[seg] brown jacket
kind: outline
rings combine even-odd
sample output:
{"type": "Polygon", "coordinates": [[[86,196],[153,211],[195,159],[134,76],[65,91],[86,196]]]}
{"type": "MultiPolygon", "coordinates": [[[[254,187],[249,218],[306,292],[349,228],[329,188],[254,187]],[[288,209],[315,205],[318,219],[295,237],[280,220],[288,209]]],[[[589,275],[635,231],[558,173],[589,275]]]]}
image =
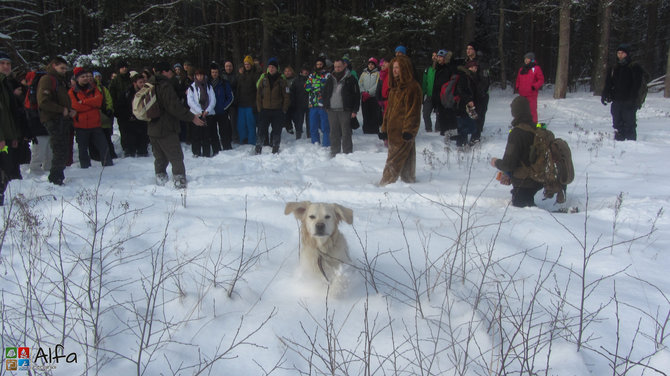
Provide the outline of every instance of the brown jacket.
{"type": "Polygon", "coordinates": [[[258,112],[264,109],[277,110],[281,110],[285,113],[287,112],[290,104],[290,94],[287,88],[287,81],[279,72],[273,84],[269,83],[271,82],[269,73],[265,73],[260,79],[256,95],[256,104],[258,112]]]}
{"type": "Polygon", "coordinates": [[[398,144],[404,142],[402,138],[402,133],[410,133],[414,138],[419,130],[421,117],[422,91],[421,86],[414,80],[410,62],[408,58],[397,58],[393,60],[400,62],[401,74],[401,80],[396,80],[391,74],[389,77],[389,85],[390,87],[387,106],[381,130],[382,133],[387,133],[389,143],[398,144]]]}
{"type": "Polygon", "coordinates": [[[37,90],[37,98],[40,118],[40,122],[44,123],[55,119],[63,114],[63,108],[72,109],[70,97],[68,93],[68,88],[65,80],[65,76],[59,76],[51,65],[47,69],[47,74],[41,77],[38,83],[37,90]]]}
{"type": "Polygon", "coordinates": [[[162,75],[158,74],[150,77],[149,82],[155,86],[157,100],[159,104],[161,115],[148,123],[148,134],[150,137],[161,138],[173,134],[178,134],[180,131],[180,121],[191,122],[194,116],[178,97],[177,92],[171,80],[162,75]]]}

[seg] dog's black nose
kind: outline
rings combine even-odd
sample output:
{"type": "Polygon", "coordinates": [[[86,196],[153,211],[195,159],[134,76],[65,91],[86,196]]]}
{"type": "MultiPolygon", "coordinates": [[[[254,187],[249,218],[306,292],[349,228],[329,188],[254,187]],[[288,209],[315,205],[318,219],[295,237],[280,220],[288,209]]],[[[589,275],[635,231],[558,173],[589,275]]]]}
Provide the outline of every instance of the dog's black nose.
{"type": "Polygon", "coordinates": [[[325,223],[323,223],[319,222],[321,223],[316,223],[315,226],[316,234],[319,235],[323,235],[325,232],[326,227],[325,223]]]}

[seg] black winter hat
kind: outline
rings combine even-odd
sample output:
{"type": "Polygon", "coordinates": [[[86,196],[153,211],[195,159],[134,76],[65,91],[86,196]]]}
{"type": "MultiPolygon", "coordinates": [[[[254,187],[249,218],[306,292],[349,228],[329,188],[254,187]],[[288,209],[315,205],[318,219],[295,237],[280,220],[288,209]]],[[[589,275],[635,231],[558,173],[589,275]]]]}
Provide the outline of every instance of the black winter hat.
{"type": "Polygon", "coordinates": [[[172,66],[168,63],[164,61],[159,61],[161,62],[157,62],[154,66],[154,70],[158,73],[165,71],[169,71],[172,70],[172,66]]]}
{"type": "Polygon", "coordinates": [[[0,61],[10,61],[11,63],[11,59],[10,57],[6,52],[2,51],[0,51],[0,61]]]}
{"type": "Polygon", "coordinates": [[[122,60],[117,63],[117,69],[119,69],[125,67],[129,67],[128,63],[126,61],[122,60]]]}
{"type": "Polygon", "coordinates": [[[617,48],[617,53],[618,51],[622,51],[624,52],[628,55],[630,55],[630,52],[631,48],[630,44],[625,43],[621,43],[617,48]]]}
{"type": "Polygon", "coordinates": [[[220,70],[220,69],[219,65],[215,62],[212,62],[210,65],[210,70],[220,70]]]}
{"type": "Polygon", "coordinates": [[[471,46],[475,51],[479,51],[479,48],[476,42],[472,41],[468,43],[466,47],[469,46],[471,46]]]}

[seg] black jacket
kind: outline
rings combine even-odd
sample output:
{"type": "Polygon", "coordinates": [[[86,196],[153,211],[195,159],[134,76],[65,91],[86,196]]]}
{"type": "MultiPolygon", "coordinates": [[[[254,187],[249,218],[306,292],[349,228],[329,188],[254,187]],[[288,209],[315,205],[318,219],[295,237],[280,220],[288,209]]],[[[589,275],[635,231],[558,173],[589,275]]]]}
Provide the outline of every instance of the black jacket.
{"type": "MultiPolygon", "coordinates": [[[[360,89],[357,81],[350,73],[346,72],[342,80],[344,80],[344,87],[342,88],[343,106],[344,111],[355,113],[359,111],[360,105],[360,89]]],[[[331,74],[328,78],[325,85],[323,94],[324,108],[328,110],[331,109],[330,103],[336,81],[335,75],[331,74]]]]}
{"type": "Polygon", "coordinates": [[[602,95],[603,98],[609,101],[621,101],[632,102],[636,101],[642,81],[643,73],[642,68],[636,63],[631,63],[630,57],[626,57],[623,61],[618,61],[615,66],[611,67],[608,71],[602,95]]]}

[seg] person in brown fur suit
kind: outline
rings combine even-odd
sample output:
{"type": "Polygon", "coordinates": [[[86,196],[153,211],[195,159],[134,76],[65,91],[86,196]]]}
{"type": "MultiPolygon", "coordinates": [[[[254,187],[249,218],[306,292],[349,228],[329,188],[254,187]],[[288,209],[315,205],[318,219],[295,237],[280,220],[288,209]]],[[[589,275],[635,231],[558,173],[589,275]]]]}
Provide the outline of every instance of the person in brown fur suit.
{"type": "Polygon", "coordinates": [[[415,138],[420,127],[422,96],[421,86],[413,79],[412,65],[408,57],[400,56],[393,59],[391,63],[392,73],[389,78],[389,92],[387,108],[383,121],[380,135],[380,139],[388,139],[388,155],[382,178],[378,185],[382,186],[395,182],[400,177],[403,182],[411,183],[415,182],[416,156],[415,138]]]}

